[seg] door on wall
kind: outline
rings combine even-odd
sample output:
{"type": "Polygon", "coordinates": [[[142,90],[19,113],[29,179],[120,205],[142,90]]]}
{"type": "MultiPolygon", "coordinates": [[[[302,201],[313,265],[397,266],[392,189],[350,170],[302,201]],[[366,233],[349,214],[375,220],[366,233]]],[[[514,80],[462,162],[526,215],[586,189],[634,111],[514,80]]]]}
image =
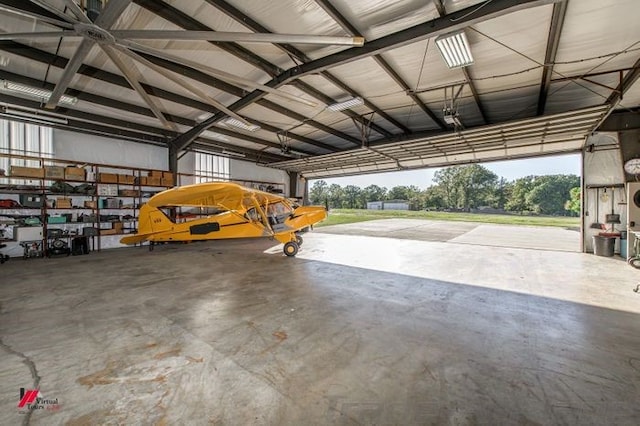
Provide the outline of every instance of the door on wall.
{"type": "Polygon", "coordinates": [[[627,229],[629,233],[627,240],[628,247],[627,248],[627,256],[629,257],[634,255],[633,249],[634,237],[634,233],[637,232],[640,234],[640,182],[629,182],[627,185],[627,229]]]}

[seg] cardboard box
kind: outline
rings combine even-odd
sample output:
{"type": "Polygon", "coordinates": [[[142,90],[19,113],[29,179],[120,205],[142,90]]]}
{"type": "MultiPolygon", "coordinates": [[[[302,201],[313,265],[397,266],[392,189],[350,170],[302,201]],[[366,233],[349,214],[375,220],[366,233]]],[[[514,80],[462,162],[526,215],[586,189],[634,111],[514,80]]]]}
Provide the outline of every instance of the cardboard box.
{"type": "Polygon", "coordinates": [[[65,168],[60,166],[45,166],[45,178],[54,179],[65,179],[65,168]]]}
{"type": "Polygon", "coordinates": [[[97,217],[93,212],[92,214],[84,215],[81,216],[82,220],[82,222],[87,223],[92,223],[97,222],[97,217]]]}
{"type": "Polygon", "coordinates": [[[107,184],[100,184],[99,186],[98,184],[98,189],[97,194],[100,196],[117,196],[118,194],[118,187],[117,185],[107,184]]]}
{"type": "Polygon", "coordinates": [[[161,185],[164,186],[170,187],[173,186],[173,178],[162,178],[161,181],[161,185]]]}
{"type": "Polygon", "coordinates": [[[114,229],[100,229],[100,235],[116,235],[118,232],[114,229]]]}
{"type": "Polygon", "coordinates": [[[153,170],[155,171],[150,171],[148,175],[149,177],[153,177],[162,178],[164,172],[162,171],[157,171],[153,170]]]}
{"type": "Polygon", "coordinates": [[[86,172],[84,168],[74,167],[66,167],[65,170],[65,179],[69,180],[80,181],[85,181],[86,179],[86,172]]]}
{"type": "Polygon", "coordinates": [[[120,189],[118,195],[124,197],[139,197],[140,195],[140,191],[136,190],[126,189],[120,189]]]}
{"type": "Polygon", "coordinates": [[[131,185],[135,183],[135,177],[132,175],[127,175],[119,174],[118,177],[118,183],[123,184],[131,184],[131,185]]]}
{"type": "Polygon", "coordinates": [[[98,177],[99,182],[106,183],[118,183],[118,176],[117,174],[107,173],[100,173],[98,177]]]}
{"type": "Polygon", "coordinates": [[[71,198],[58,197],[56,200],[56,208],[72,208],[72,202],[71,198]]]}
{"type": "Polygon", "coordinates": [[[26,177],[40,178],[44,178],[44,168],[36,168],[16,166],[11,166],[11,176],[26,177]]]}
{"type": "Polygon", "coordinates": [[[121,222],[113,222],[112,225],[112,229],[113,229],[119,234],[123,233],[123,223],[121,222]]]}
{"type": "Polygon", "coordinates": [[[119,209],[121,205],[121,201],[119,199],[113,198],[107,198],[105,199],[100,199],[100,208],[107,209],[119,209]]]}
{"type": "Polygon", "coordinates": [[[169,172],[165,171],[164,173],[163,171],[163,175],[162,177],[166,179],[170,179],[173,180],[174,176],[175,175],[171,172],[169,172]]]}
{"type": "Polygon", "coordinates": [[[146,185],[149,186],[161,186],[162,183],[161,182],[162,178],[160,177],[147,177],[146,181],[146,185]]]}
{"type": "Polygon", "coordinates": [[[97,202],[94,200],[90,200],[92,201],[84,201],[84,207],[87,208],[92,209],[96,209],[97,207],[97,202]]]}

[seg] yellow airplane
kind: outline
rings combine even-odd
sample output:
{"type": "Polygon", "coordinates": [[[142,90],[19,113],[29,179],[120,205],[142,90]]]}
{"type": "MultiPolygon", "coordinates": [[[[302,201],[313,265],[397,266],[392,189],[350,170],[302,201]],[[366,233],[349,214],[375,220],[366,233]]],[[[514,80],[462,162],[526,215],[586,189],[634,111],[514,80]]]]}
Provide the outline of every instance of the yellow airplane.
{"type": "Polygon", "coordinates": [[[326,207],[316,206],[298,206],[281,196],[225,182],[211,182],[177,187],[158,193],[140,208],[138,230],[135,235],[123,237],[120,241],[125,244],[134,244],[149,240],[152,250],[153,244],[167,242],[185,242],[220,239],[270,237],[284,244],[284,255],[295,257],[302,243],[300,231],[327,218],[326,207]],[[184,215],[184,210],[191,210],[191,214],[184,215]]]}

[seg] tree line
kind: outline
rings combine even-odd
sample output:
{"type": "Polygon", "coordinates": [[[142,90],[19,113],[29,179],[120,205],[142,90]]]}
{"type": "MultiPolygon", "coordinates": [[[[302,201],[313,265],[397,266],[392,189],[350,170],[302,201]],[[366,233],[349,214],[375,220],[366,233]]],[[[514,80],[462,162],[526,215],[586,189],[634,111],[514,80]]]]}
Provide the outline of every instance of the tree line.
{"type": "Polygon", "coordinates": [[[433,185],[423,190],[414,185],[406,186],[396,186],[390,189],[376,185],[370,185],[364,188],[353,185],[341,186],[337,184],[329,184],[322,180],[314,181],[309,194],[312,204],[322,204],[332,208],[344,208],[361,209],[366,208],[367,202],[391,200],[407,200],[412,210],[426,210],[473,211],[485,209],[492,209],[510,212],[552,215],[578,215],[580,211],[580,177],[575,175],[555,175],[529,176],[510,181],[498,176],[483,166],[475,165],[455,166],[438,170],[433,177],[433,185]]]}

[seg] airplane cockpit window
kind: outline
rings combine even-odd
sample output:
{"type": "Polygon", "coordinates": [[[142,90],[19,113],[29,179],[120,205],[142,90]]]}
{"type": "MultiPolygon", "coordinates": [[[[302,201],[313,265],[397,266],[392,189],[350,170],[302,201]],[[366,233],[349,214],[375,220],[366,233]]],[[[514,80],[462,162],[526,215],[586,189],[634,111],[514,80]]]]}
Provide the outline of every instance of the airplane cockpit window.
{"type": "Polygon", "coordinates": [[[214,216],[225,212],[226,210],[221,209],[216,207],[197,207],[193,206],[187,207],[181,206],[176,209],[175,218],[175,223],[182,223],[200,219],[207,217],[214,216]]]}
{"type": "Polygon", "coordinates": [[[250,221],[255,222],[260,220],[260,217],[258,213],[255,208],[251,208],[247,210],[246,215],[246,216],[250,221]]]}
{"type": "Polygon", "coordinates": [[[267,216],[271,225],[280,224],[285,222],[288,217],[292,214],[292,210],[289,206],[282,202],[275,202],[277,203],[270,204],[267,209],[267,216]]]}

